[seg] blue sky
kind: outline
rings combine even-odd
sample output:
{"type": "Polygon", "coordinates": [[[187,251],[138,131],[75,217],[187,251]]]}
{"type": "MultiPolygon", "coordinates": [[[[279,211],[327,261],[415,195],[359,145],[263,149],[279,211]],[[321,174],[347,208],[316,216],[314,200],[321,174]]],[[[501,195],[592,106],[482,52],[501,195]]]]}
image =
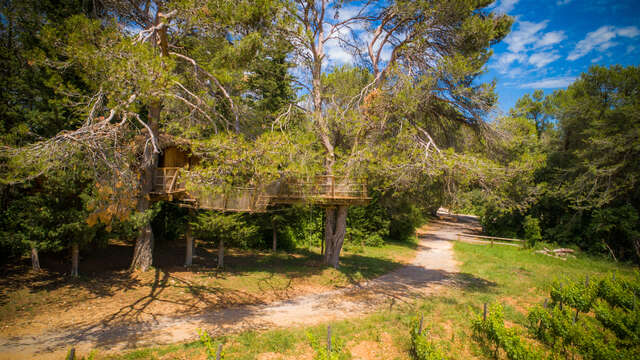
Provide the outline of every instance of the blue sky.
{"type": "Polygon", "coordinates": [[[493,47],[494,55],[488,64],[487,73],[480,79],[485,80],[497,80],[497,90],[499,97],[499,109],[506,112],[513,106],[518,98],[537,89],[543,89],[546,94],[560,88],[564,88],[594,64],[607,66],[612,64],[633,65],[640,65],[640,0],[630,1],[596,0],[498,0],[492,6],[494,11],[508,14],[516,18],[511,33],[500,43],[493,47]]]}

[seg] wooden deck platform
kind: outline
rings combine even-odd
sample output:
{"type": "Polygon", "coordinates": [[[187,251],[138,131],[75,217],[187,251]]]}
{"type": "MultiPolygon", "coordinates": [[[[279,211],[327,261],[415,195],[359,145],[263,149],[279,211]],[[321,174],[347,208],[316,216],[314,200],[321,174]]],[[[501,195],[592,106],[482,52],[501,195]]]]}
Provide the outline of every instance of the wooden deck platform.
{"type": "Polygon", "coordinates": [[[182,168],[176,167],[162,167],[157,169],[154,179],[153,198],[159,200],[175,201],[182,206],[203,209],[238,212],[266,212],[269,206],[281,204],[311,203],[326,206],[351,205],[365,205],[372,199],[367,196],[367,187],[365,182],[354,182],[347,179],[330,176],[317,176],[309,180],[291,179],[282,179],[260,187],[233,188],[230,192],[223,194],[210,195],[202,191],[187,191],[184,183],[181,179],[180,172],[182,168]]]}

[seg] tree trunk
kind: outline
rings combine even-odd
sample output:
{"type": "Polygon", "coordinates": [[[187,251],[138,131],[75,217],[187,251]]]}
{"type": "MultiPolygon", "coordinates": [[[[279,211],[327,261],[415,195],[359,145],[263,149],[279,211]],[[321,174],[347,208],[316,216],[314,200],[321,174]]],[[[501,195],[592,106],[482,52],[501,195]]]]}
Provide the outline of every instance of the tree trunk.
{"type": "Polygon", "coordinates": [[[186,249],[185,262],[185,266],[190,266],[192,265],[193,253],[193,240],[191,230],[191,226],[189,222],[187,223],[186,236],[185,234],[186,240],[186,249]]]}
{"type": "Polygon", "coordinates": [[[72,246],[72,259],[71,276],[74,277],[78,277],[78,272],[79,252],[79,246],[77,243],[73,243],[72,246]]]}
{"type": "Polygon", "coordinates": [[[276,222],[274,221],[272,221],[272,251],[275,253],[277,250],[277,231],[276,222]]]}
{"type": "MultiPolygon", "coordinates": [[[[154,147],[148,144],[144,146],[143,165],[141,171],[141,190],[138,198],[137,211],[142,212],[146,211],[151,207],[150,194],[153,189],[153,182],[158,163],[158,155],[155,151],[154,147]]],[[[131,271],[138,269],[145,271],[152,265],[153,259],[154,236],[150,224],[146,224],[142,229],[136,241],[133,258],[130,268],[131,271]]],[[[153,138],[159,135],[159,126],[162,108],[162,101],[156,100],[149,104],[148,114],[149,136],[153,138]]],[[[168,57],[167,25],[157,30],[157,41],[153,44],[160,48],[160,57],[168,57]]],[[[162,14],[158,7],[154,23],[154,27],[161,23],[161,16],[168,21],[167,14],[162,14]]]]}
{"type": "Polygon", "coordinates": [[[31,253],[32,269],[35,271],[41,271],[41,267],[40,267],[38,251],[36,247],[32,245],[31,249],[31,253]]]}
{"type": "Polygon", "coordinates": [[[217,268],[219,269],[223,269],[224,267],[224,242],[221,238],[219,241],[218,254],[218,261],[217,268]]]}
{"type": "Polygon", "coordinates": [[[136,241],[133,258],[130,269],[132,271],[138,270],[145,271],[151,267],[153,260],[152,256],[153,252],[154,242],[154,238],[150,223],[143,227],[136,241]]]}
{"type": "Polygon", "coordinates": [[[332,248],[332,242],[333,234],[335,227],[335,216],[336,212],[335,208],[327,207],[325,211],[325,218],[324,241],[324,247],[323,262],[325,265],[329,265],[329,260],[331,256],[332,248]]]}
{"type": "Polygon", "coordinates": [[[339,258],[344,241],[346,230],[346,219],[348,210],[347,206],[342,205],[335,208],[327,208],[325,213],[326,217],[325,224],[325,251],[323,259],[326,265],[338,268],[339,262],[339,258]]]}
{"type": "MultiPolygon", "coordinates": [[[[140,193],[138,199],[137,212],[146,212],[150,207],[151,203],[150,198],[150,194],[153,189],[153,179],[157,168],[158,160],[158,156],[151,146],[146,146],[143,155],[143,161],[145,165],[142,170],[140,193]]],[[[139,270],[146,271],[152,265],[153,257],[154,238],[151,226],[148,222],[142,228],[136,241],[133,258],[130,268],[131,271],[139,270]]],[[[149,109],[150,126],[155,135],[157,133],[157,125],[160,117],[161,103],[154,102],[149,109]]]]}

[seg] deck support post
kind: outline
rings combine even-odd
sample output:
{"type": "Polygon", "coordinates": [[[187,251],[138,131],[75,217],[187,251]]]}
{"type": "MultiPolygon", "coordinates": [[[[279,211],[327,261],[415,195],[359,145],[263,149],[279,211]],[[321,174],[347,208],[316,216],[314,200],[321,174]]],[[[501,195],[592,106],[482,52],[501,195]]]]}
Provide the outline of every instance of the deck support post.
{"type": "Polygon", "coordinates": [[[224,267],[224,241],[221,239],[219,239],[218,254],[218,261],[217,268],[219,269],[223,269],[224,267]]]}
{"type": "MultiPolygon", "coordinates": [[[[193,240],[190,221],[187,221],[186,228],[186,232],[185,236],[186,240],[186,246],[185,263],[185,267],[188,267],[192,265],[193,257],[193,240]]],[[[189,213],[191,214],[191,210],[189,213]]]]}

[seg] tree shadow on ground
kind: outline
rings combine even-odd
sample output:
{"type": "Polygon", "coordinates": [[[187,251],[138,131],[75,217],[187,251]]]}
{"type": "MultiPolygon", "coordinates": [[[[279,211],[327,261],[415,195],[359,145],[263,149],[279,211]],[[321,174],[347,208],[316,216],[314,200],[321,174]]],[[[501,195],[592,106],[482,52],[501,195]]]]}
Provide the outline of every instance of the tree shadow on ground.
{"type": "Polygon", "coordinates": [[[84,290],[90,294],[88,298],[95,298],[111,296],[119,291],[131,289],[140,285],[139,279],[131,276],[127,270],[128,265],[127,261],[132,253],[132,245],[116,243],[118,244],[110,244],[104,248],[95,249],[92,253],[82,252],[80,260],[80,277],[74,278],[69,276],[70,268],[70,259],[67,253],[43,253],[40,257],[42,271],[36,272],[31,270],[30,259],[23,259],[3,267],[0,277],[0,306],[7,304],[10,293],[26,288],[32,294],[49,293],[62,288],[75,288],[84,290]]]}

